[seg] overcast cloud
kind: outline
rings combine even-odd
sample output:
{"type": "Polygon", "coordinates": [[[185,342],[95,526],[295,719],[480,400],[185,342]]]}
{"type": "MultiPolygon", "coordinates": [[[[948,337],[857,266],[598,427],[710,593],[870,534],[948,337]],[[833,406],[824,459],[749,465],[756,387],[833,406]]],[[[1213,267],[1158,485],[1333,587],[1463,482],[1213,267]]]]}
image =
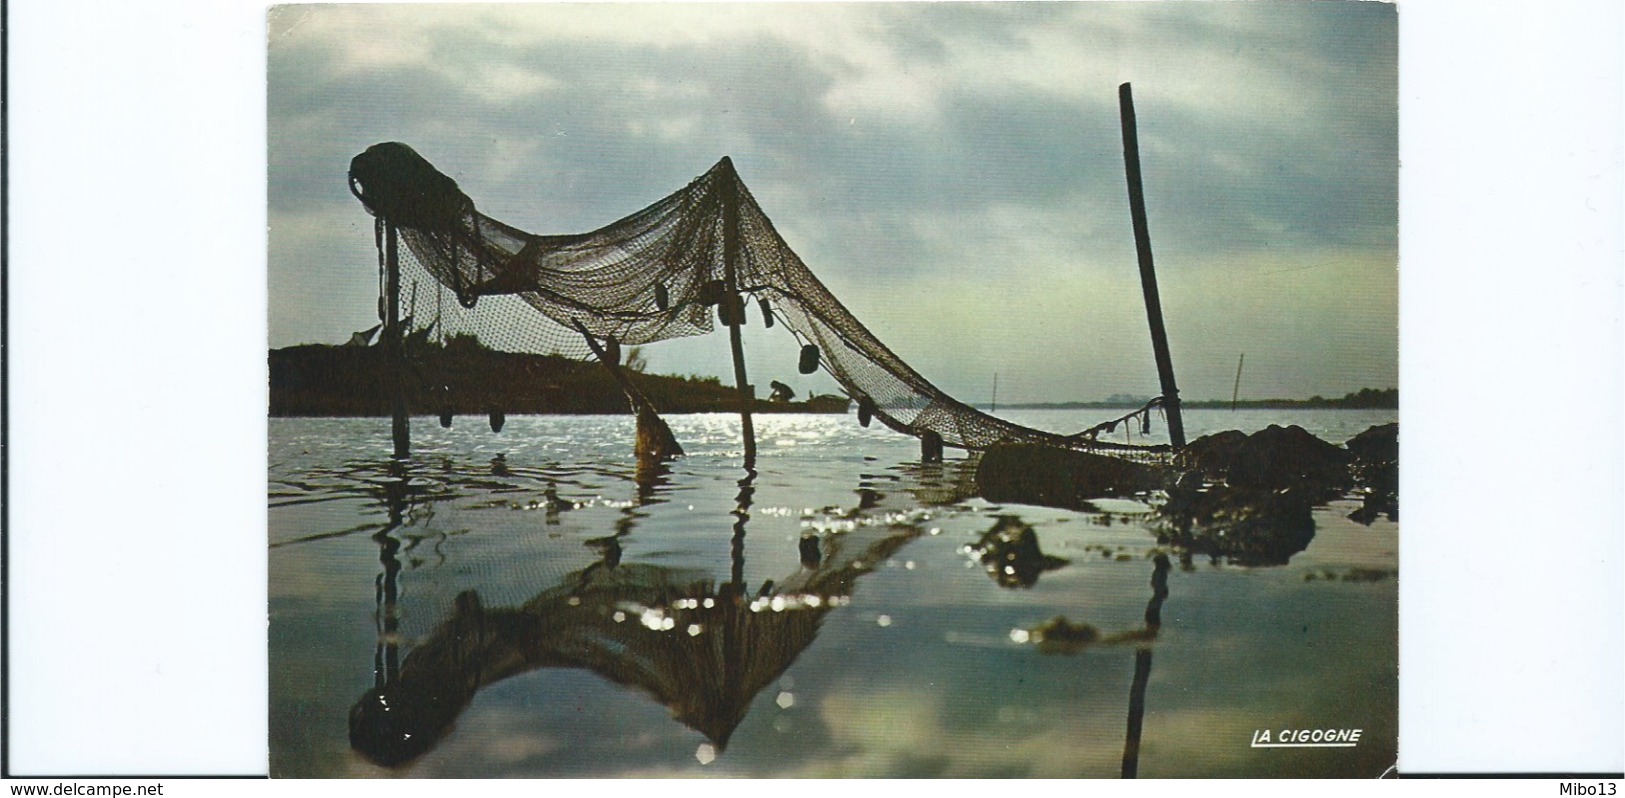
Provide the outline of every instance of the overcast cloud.
{"type": "MultiPolygon", "coordinates": [[[[810,267],[892,348],[951,395],[980,404],[996,371],[1005,401],[1054,401],[1157,392],[1126,201],[1116,86],[1133,82],[1150,225],[1176,373],[1186,399],[1228,397],[1238,354],[1247,352],[1246,397],[1330,395],[1397,382],[1397,13],[1387,3],[1004,3],[442,6],[281,6],[271,12],[269,61],[270,343],[339,342],[374,323],[376,281],[371,219],[345,188],[348,159],[377,141],[405,141],[454,178],[484,212],[538,234],[595,229],[671,193],[728,154],[763,208],[810,267]]],[[[726,340],[718,336],[650,347],[654,370],[727,374],[726,340]]],[[[756,329],[747,346],[758,383],[790,372],[783,346],[756,329]]]]}

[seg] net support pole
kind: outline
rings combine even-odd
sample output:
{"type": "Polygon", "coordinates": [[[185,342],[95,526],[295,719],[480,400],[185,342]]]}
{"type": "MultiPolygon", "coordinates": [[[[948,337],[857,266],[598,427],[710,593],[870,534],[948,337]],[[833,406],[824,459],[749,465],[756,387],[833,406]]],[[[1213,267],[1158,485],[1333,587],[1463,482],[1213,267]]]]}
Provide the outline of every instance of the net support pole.
{"type": "Polygon", "coordinates": [[[1235,412],[1239,395],[1239,385],[1242,373],[1242,369],[1244,362],[1245,355],[1243,352],[1238,359],[1238,365],[1233,389],[1232,404],[1232,412],[1235,412]]]}
{"type": "Polygon", "coordinates": [[[1161,308],[1150,243],[1139,160],[1136,122],[1130,83],[1123,83],[1119,88],[1120,107],[1126,176],[1142,286],[1171,443],[1175,449],[1183,448],[1185,441],[1179,401],[1161,308]]]}
{"type": "Polygon", "coordinates": [[[728,324],[733,366],[739,394],[745,467],[754,470],[756,451],[753,420],[751,410],[754,398],[746,373],[740,326],[744,319],[743,301],[739,295],[738,276],[738,262],[740,255],[740,232],[739,227],[737,177],[730,160],[725,158],[727,183],[722,187],[724,222],[724,270],[725,292],[724,302],[728,304],[728,324]]]}
{"type": "Polygon", "coordinates": [[[405,389],[405,356],[400,318],[400,275],[397,230],[393,223],[386,223],[386,306],[384,336],[389,374],[389,389],[392,413],[392,431],[394,458],[407,459],[410,455],[409,417],[405,389]]]}

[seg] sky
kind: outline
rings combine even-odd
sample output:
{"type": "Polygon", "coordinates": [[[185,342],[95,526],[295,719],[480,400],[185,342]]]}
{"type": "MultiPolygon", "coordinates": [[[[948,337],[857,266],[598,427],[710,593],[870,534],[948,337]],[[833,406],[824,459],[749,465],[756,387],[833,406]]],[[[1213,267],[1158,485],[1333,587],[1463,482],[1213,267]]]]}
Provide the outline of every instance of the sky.
{"type": "MultiPolygon", "coordinates": [[[[1176,376],[1184,399],[1228,399],[1243,352],[1242,398],[1330,396],[1398,385],[1397,11],[1381,3],[1053,3],[377,5],[278,6],[269,13],[269,344],[339,343],[374,324],[377,284],[371,218],[346,189],[348,159],[378,141],[404,141],[454,179],[484,213],[538,234],[590,231],[657,201],[727,156],[792,248],[869,328],[926,377],[963,402],[986,403],[996,373],[999,402],[1067,401],[1159,392],[1139,278],[1124,175],[1117,85],[1132,82],[1152,246],[1176,376]]],[[[732,377],[725,335],[647,346],[650,371],[732,377]]],[[[795,374],[793,339],[747,326],[746,351],[754,383],[786,378],[803,391],[834,388],[795,374]]]]}

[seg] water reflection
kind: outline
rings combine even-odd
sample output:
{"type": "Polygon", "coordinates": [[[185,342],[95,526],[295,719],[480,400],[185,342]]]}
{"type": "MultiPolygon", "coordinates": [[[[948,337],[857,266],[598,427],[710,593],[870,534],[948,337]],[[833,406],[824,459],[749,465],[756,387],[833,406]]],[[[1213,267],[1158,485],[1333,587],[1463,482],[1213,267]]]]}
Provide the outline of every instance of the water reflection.
{"type": "Polygon", "coordinates": [[[1306,550],[1316,534],[1312,508],[1324,505],[1325,496],[1317,491],[1293,487],[1272,490],[1245,488],[1207,483],[1193,472],[1168,489],[1166,501],[1155,511],[1158,543],[1175,547],[1187,558],[1193,555],[1206,556],[1212,561],[1245,566],[1277,566],[1287,564],[1293,556],[1306,550]]]}
{"type": "Polygon", "coordinates": [[[975,482],[978,458],[974,455],[964,460],[928,462],[903,462],[894,469],[902,476],[894,477],[919,506],[932,507],[951,506],[979,494],[975,482]]]}
{"type": "Polygon", "coordinates": [[[402,461],[392,461],[389,466],[395,473],[395,479],[383,484],[385,504],[388,509],[388,523],[372,537],[380,547],[379,559],[382,570],[375,583],[378,635],[374,659],[375,682],[380,686],[397,677],[399,670],[399,618],[398,609],[399,591],[398,580],[402,565],[397,557],[402,543],[391,533],[403,524],[409,495],[409,484],[402,461]]]}
{"type": "Polygon", "coordinates": [[[1069,564],[1070,560],[1045,554],[1040,549],[1037,535],[1033,528],[1014,515],[999,515],[993,525],[970,550],[982,563],[991,577],[1004,588],[1030,588],[1036,583],[1041,573],[1061,568],[1069,564]]]}
{"type": "Polygon", "coordinates": [[[1158,553],[1154,560],[1154,567],[1151,583],[1154,592],[1145,612],[1144,643],[1136,649],[1134,677],[1131,686],[1121,777],[1126,779],[1137,777],[1140,746],[1145,707],[1145,694],[1151,671],[1152,661],[1152,651],[1149,642],[1155,638],[1161,628],[1161,607],[1168,594],[1167,580],[1171,566],[1168,556],[1158,553]]]}
{"type": "MultiPolygon", "coordinates": [[[[842,534],[803,539],[799,544],[801,567],[781,580],[764,582],[753,592],[744,580],[746,528],[754,495],[754,470],[739,481],[730,546],[730,579],[722,585],[693,569],[622,562],[620,538],[632,532],[639,514],[630,508],[623,512],[614,535],[589,541],[601,558],[568,574],[518,607],[488,607],[475,590],[457,594],[444,622],[400,661],[396,613],[399,540],[390,533],[403,521],[407,497],[404,488],[386,493],[391,525],[377,535],[383,571],[378,579],[380,629],[375,684],[350,708],[349,734],[352,747],[373,762],[389,766],[408,762],[433,748],[482,687],[539,668],[585,668],[616,684],[637,688],[670,710],[678,721],[702,733],[721,752],[758,693],[775,681],[815,639],[825,614],[848,601],[858,578],[923,532],[914,524],[864,525],[842,534]]],[[[635,506],[657,500],[658,477],[640,486],[635,506]]]]}
{"type": "Polygon", "coordinates": [[[1392,762],[1394,525],[1379,517],[1371,527],[1343,517],[1356,503],[1314,510],[1315,539],[1283,568],[1221,568],[1171,538],[1159,544],[1161,500],[1102,500],[1070,511],[1010,504],[995,506],[958,487],[968,461],[917,463],[914,447],[858,440],[839,450],[805,445],[818,419],[793,419],[764,451],[759,476],[740,470],[736,435],[709,418],[682,419],[696,454],[654,470],[637,470],[623,451],[630,420],[508,419],[510,430],[530,436],[491,441],[482,426],[424,450],[417,463],[386,464],[387,440],[372,423],[322,420],[273,438],[271,485],[271,765],[277,775],[823,776],[1373,775],[1392,762]],[[1367,727],[1371,743],[1349,752],[1250,750],[1244,743],[1254,723],[1339,723],[1367,727]],[[1024,569],[1008,585],[966,551],[977,546],[1072,561],[1059,569],[1024,569]],[[853,573],[871,573],[843,611],[830,612],[841,586],[819,585],[891,537],[927,531],[887,556],[883,547],[853,573]],[[1029,641],[1044,619],[1065,616],[1099,625],[1087,644],[1062,646],[1066,633],[1029,641]],[[1167,568],[1146,568],[1158,552],[1194,570],[1179,575],[1177,604],[1162,627],[1167,568]],[[394,743],[365,701],[383,702],[414,719],[395,719],[394,743]],[[363,463],[355,453],[375,437],[384,443],[363,463]],[[786,615],[812,620],[811,633],[786,626],[786,615]],[[386,759],[411,763],[388,771],[373,766],[386,759]]]}

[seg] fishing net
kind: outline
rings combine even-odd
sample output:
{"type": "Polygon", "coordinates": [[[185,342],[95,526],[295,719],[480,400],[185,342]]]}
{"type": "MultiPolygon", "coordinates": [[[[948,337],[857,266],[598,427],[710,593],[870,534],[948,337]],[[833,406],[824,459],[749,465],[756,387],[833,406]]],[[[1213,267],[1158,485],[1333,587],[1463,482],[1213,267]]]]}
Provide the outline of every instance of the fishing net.
{"type": "Polygon", "coordinates": [[[375,217],[382,280],[386,227],[393,224],[406,248],[401,254],[404,313],[422,335],[432,327],[445,338],[469,332],[494,349],[588,358],[591,350],[573,325],[579,323],[594,335],[632,346],[709,333],[720,324],[757,322],[786,329],[802,344],[801,372],[826,371],[858,405],[858,416],[866,425],[871,417],[899,432],[975,451],[1000,443],[1034,443],[1076,449],[1156,456],[1167,447],[1137,446],[1097,439],[1122,424],[1142,433],[1159,403],[1071,436],[1032,429],[987,414],[946,395],[892,352],[843,306],[781,237],[726,158],[683,188],[640,211],[594,231],[575,235],[533,235],[481,214],[456,184],[402,143],[375,144],[351,162],[351,190],[375,217]],[[737,292],[728,291],[730,260],[737,292]]]}

